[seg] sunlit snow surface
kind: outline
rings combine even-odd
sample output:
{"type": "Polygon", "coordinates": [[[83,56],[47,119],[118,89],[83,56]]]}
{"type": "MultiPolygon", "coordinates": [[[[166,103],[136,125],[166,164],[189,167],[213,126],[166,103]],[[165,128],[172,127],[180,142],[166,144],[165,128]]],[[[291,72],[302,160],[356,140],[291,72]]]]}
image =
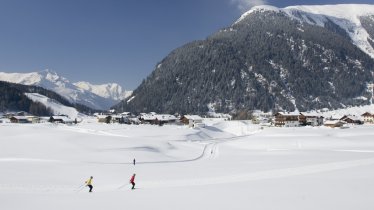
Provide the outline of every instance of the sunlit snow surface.
{"type": "Polygon", "coordinates": [[[228,122],[208,121],[206,128],[192,129],[184,126],[118,125],[97,124],[92,120],[86,119],[78,126],[70,126],[46,124],[23,125],[11,124],[0,124],[0,208],[13,210],[36,209],[94,209],[231,209],[285,209],[289,210],[310,209],[368,210],[374,209],[374,126],[353,126],[347,129],[334,129],[322,127],[286,128],[262,128],[245,121],[232,121],[228,122]],[[79,188],[89,176],[93,176],[94,193],[88,193],[88,188],[79,188]],[[136,173],[136,190],[131,191],[128,181],[133,173],[136,173]],[[138,164],[131,165],[135,157],[138,164]]]}

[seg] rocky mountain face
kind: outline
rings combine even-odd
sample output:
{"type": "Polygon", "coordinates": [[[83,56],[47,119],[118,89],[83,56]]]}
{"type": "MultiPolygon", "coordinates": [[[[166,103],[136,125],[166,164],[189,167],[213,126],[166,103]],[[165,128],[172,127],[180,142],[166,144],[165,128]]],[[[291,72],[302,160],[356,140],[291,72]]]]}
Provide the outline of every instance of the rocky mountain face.
{"type": "Polygon", "coordinates": [[[87,82],[72,83],[67,79],[57,74],[56,72],[48,70],[44,70],[44,71],[28,73],[8,73],[0,72],[0,81],[5,81],[19,84],[39,86],[56,92],[64,97],[72,103],[77,103],[82,104],[91,108],[101,110],[106,110],[123,99],[131,93],[130,91],[123,91],[121,86],[117,84],[113,83],[101,85],[93,85],[87,82]]]}
{"type": "Polygon", "coordinates": [[[204,40],[189,43],[173,51],[157,65],[156,69],[151,73],[133,93],[130,97],[114,107],[120,111],[174,113],[204,113],[208,111],[208,107],[214,107],[215,111],[236,113],[241,111],[257,109],[265,111],[273,110],[302,111],[325,108],[333,109],[349,106],[369,104],[373,95],[372,89],[368,88],[373,83],[374,59],[373,45],[374,41],[374,6],[366,5],[335,5],[335,7],[327,6],[312,7],[302,6],[282,9],[271,7],[257,7],[246,13],[230,27],[223,29],[204,40]],[[335,8],[334,12],[329,10],[335,8]]]}

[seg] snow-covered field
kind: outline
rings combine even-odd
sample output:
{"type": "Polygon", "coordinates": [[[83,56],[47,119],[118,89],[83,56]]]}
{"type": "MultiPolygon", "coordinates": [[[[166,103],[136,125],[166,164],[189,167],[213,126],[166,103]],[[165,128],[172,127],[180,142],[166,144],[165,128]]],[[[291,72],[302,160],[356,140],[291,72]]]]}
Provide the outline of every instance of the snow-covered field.
{"type": "Polygon", "coordinates": [[[374,126],[358,126],[347,129],[315,128],[311,127],[297,128],[262,128],[243,121],[207,122],[207,128],[191,129],[183,126],[119,125],[98,124],[87,120],[75,126],[44,124],[23,125],[13,124],[0,124],[0,210],[24,210],[28,209],[45,210],[88,209],[92,210],[131,209],[242,209],[333,210],[374,209],[374,126]],[[80,188],[90,176],[93,176],[94,193],[88,193],[88,187],[80,188]],[[136,190],[131,190],[128,181],[133,173],[136,173],[136,190]],[[135,166],[131,163],[134,158],[138,161],[135,166]]]}

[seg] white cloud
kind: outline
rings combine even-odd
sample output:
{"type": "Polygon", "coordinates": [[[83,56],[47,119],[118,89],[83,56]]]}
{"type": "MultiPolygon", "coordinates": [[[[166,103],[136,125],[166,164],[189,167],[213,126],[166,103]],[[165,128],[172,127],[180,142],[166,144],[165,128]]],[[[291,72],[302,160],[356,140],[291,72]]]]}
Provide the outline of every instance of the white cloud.
{"type": "Polygon", "coordinates": [[[265,5],[267,4],[267,0],[231,0],[231,3],[236,4],[238,9],[242,12],[248,11],[250,9],[254,6],[261,5],[265,5]]]}

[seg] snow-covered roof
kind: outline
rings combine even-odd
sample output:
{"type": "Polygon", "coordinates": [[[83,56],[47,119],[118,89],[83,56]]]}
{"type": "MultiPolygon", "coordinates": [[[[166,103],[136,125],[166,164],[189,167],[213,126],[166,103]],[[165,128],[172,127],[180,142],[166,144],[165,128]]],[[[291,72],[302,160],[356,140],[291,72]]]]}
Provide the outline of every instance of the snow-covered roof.
{"type": "Polygon", "coordinates": [[[360,121],[361,119],[361,118],[357,116],[348,115],[342,118],[346,119],[347,119],[347,118],[352,120],[355,121],[360,121]]]}
{"type": "Polygon", "coordinates": [[[177,120],[177,119],[174,115],[164,114],[157,114],[156,116],[155,114],[156,119],[160,121],[170,121],[177,120]]]}
{"type": "Polygon", "coordinates": [[[65,116],[53,116],[51,117],[55,120],[62,120],[64,122],[72,122],[73,120],[65,116]]]}
{"type": "Polygon", "coordinates": [[[371,116],[369,117],[374,117],[374,114],[372,114],[369,112],[366,112],[360,116],[367,116],[365,117],[371,116]]]}
{"type": "Polygon", "coordinates": [[[177,120],[177,119],[174,115],[166,114],[157,114],[153,112],[152,112],[148,114],[143,114],[140,116],[144,119],[142,120],[156,120],[156,119],[160,121],[168,121],[177,120]]]}
{"type": "Polygon", "coordinates": [[[203,118],[198,115],[184,115],[185,118],[191,120],[202,120],[203,118]]]}
{"type": "Polygon", "coordinates": [[[324,125],[332,125],[339,124],[343,124],[346,123],[339,120],[328,120],[324,122],[324,125]]]}
{"type": "Polygon", "coordinates": [[[155,120],[156,118],[156,116],[152,114],[142,114],[141,117],[143,120],[155,120]]]}
{"type": "Polygon", "coordinates": [[[24,116],[15,116],[11,117],[14,118],[18,120],[28,120],[28,118],[24,116]]]}
{"type": "Polygon", "coordinates": [[[317,117],[323,117],[320,115],[309,113],[302,113],[304,112],[300,113],[302,115],[306,117],[314,117],[312,118],[317,117]]]}
{"type": "Polygon", "coordinates": [[[284,116],[298,116],[301,114],[298,112],[276,112],[284,116]]]}

